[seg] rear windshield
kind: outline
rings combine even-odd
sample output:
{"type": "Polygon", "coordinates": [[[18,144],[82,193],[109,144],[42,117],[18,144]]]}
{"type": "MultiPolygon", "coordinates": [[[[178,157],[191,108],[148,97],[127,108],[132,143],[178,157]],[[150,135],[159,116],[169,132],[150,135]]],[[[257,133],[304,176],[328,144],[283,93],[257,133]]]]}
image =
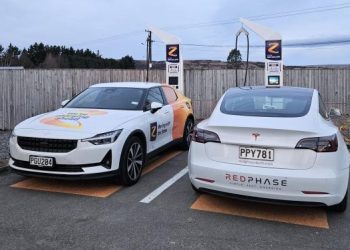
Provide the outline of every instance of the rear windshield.
{"type": "Polygon", "coordinates": [[[310,108],[313,91],[312,89],[292,88],[252,88],[254,89],[246,88],[233,88],[235,89],[230,89],[223,99],[220,109],[222,113],[233,115],[269,117],[300,117],[306,115],[310,108]]]}

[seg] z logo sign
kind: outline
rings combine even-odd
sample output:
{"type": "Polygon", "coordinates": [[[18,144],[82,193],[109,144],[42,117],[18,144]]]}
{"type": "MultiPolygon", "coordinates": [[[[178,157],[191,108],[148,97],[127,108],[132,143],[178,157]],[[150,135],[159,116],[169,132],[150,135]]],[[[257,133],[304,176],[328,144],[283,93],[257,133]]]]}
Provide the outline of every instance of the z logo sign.
{"type": "Polygon", "coordinates": [[[276,40],[272,41],[266,41],[266,50],[265,48],[266,59],[273,60],[280,60],[282,59],[282,55],[281,40],[276,40]]]}
{"type": "Polygon", "coordinates": [[[173,45],[166,45],[166,58],[167,62],[179,63],[178,62],[180,61],[179,50],[179,45],[177,44],[173,45]]]}
{"type": "Polygon", "coordinates": [[[153,122],[155,123],[151,123],[150,126],[150,139],[151,141],[155,141],[157,137],[157,122],[153,122]]]}
{"type": "Polygon", "coordinates": [[[280,44],[277,42],[271,42],[269,45],[268,52],[272,54],[278,54],[279,52],[279,50],[276,50],[279,48],[280,44]]]}
{"type": "Polygon", "coordinates": [[[168,55],[172,57],[177,57],[177,53],[176,53],[178,48],[175,46],[171,47],[169,47],[168,55]]]}

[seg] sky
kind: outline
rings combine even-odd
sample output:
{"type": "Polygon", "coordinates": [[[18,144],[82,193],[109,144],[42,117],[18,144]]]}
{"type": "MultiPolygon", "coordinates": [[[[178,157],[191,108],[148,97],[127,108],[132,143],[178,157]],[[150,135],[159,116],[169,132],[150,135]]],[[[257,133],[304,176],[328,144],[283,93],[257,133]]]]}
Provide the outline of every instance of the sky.
{"type": "MultiPolygon", "coordinates": [[[[76,49],[89,49],[100,52],[105,58],[120,58],[126,55],[130,55],[135,59],[145,59],[146,50],[145,43],[147,35],[144,31],[151,25],[155,26],[178,37],[184,45],[182,47],[182,55],[185,60],[193,60],[200,59],[225,61],[230,51],[235,45],[235,35],[242,25],[237,21],[239,17],[247,18],[266,26],[282,35],[283,44],[287,44],[339,40],[346,41],[340,44],[331,44],[320,46],[283,47],[283,60],[286,65],[350,64],[350,1],[340,0],[224,0],[179,0],[175,1],[155,0],[149,1],[137,0],[1,0],[0,17],[0,45],[7,46],[10,42],[21,49],[35,42],[41,42],[52,45],[72,46],[76,49]],[[189,46],[194,44],[202,46],[189,46]]],[[[250,44],[254,45],[250,50],[250,61],[264,61],[264,41],[253,32],[249,31],[250,44]]],[[[165,46],[157,37],[153,35],[153,60],[165,60],[165,46]]],[[[246,57],[246,44],[245,37],[241,36],[239,40],[239,47],[244,61],[246,57]]]]}

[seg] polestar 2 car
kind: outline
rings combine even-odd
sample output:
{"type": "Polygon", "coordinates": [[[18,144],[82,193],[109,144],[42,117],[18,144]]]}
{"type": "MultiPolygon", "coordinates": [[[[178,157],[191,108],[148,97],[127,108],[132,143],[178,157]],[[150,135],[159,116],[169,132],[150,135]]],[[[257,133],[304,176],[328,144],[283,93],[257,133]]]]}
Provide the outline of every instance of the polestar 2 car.
{"type": "Polygon", "coordinates": [[[191,100],[170,86],[156,83],[124,82],[126,83],[111,83],[97,84],[90,87],[71,100],[62,103],[63,107],[55,111],[30,118],[17,125],[14,130],[10,139],[10,159],[9,164],[13,171],[23,175],[62,178],[94,178],[117,175],[124,185],[131,185],[136,183],[140,177],[147,156],[154,154],[173,143],[180,143],[184,149],[188,149],[190,143],[194,120],[191,100]]]}
{"type": "Polygon", "coordinates": [[[284,87],[278,88],[254,87],[230,88],[220,100],[209,118],[199,123],[194,129],[188,163],[190,180],[194,189],[200,192],[206,192],[243,199],[247,199],[264,202],[272,202],[304,205],[327,206],[339,211],[345,211],[347,202],[349,173],[349,153],[343,138],[338,129],[331,121],[318,90],[307,88],[284,87]]]}

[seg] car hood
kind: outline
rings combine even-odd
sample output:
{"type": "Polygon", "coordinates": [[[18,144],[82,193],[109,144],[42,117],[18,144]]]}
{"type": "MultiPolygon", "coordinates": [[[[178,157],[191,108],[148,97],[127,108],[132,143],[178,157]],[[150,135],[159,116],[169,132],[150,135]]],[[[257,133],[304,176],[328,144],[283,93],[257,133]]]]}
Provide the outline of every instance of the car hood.
{"type": "Polygon", "coordinates": [[[30,118],[16,126],[15,131],[16,135],[21,136],[51,138],[57,138],[78,139],[91,137],[98,134],[122,128],[123,124],[143,114],[143,111],[108,110],[94,109],[76,109],[62,108],[55,111],[30,118]]]}

